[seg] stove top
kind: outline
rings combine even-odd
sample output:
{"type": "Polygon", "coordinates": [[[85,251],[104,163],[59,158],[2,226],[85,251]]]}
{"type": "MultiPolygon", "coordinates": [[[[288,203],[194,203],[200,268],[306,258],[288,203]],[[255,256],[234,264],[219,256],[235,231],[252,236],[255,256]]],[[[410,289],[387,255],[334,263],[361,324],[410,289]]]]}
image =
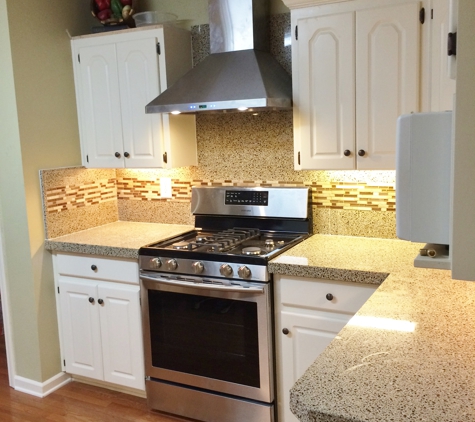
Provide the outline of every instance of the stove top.
{"type": "Polygon", "coordinates": [[[268,257],[290,243],[301,237],[301,234],[278,233],[272,232],[262,232],[258,229],[254,228],[233,228],[228,230],[218,231],[206,231],[196,230],[163,242],[149,245],[143,249],[149,250],[172,251],[174,255],[187,256],[188,251],[193,254],[199,253],[201,254],[236,255],[268,257]]]}
{"type": "Polygon", "coordinates": [[[220,277],[258,281],[268,281],[267,264],[269,260],[308,237],[310,225],[308,214],[308,188],[240,188],[236,187],[200,188],[192,189],[192,212],[195,216],[195,224],[203,228],[191,231],[165,241],[147,245],[139,250],[140,270],[181,275],[199,275],[203,277],[220,277]]]}
{"type": "Polygon", "coordinates": [[[165,241],[145,246],[139,250],[140,267],[142,271],[153,271],[169,273],[245,279],[259,281],[267,281],[269,277],[267,270],[267,264],[269,260],[306,238],[307,234],[297,233],[263,232],[258,229],[235,228],[222,231],[209,231],[195,230],[165,241]]]}

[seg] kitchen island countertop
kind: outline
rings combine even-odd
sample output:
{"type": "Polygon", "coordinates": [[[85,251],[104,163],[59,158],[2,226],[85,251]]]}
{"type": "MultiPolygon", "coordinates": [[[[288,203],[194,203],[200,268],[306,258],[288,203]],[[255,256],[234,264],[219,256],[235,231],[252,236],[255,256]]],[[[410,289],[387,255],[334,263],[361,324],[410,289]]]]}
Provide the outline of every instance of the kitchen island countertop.
{"type": "Polygon", "coordinates": [[[382,283],[357,314],[364,326],[353,323],[346,326],[291,389],[290,409],[303,422],[313,422],[458,421],[475,422],[475,283],[451,279],[450,271],[418,268],[412,265],[421,245],[398,240],[360,238],[340,236],[315,235],[271,261],[269,269],[276,274],[376,284],[382,283]]]}
{"type": "Polygon", "coordinates": [[[98,255],[137,259],[139,248],[148,244],[165,240],[194,229],[191,225],[166,224],[118,221],[56,238],[45,239],[45,248],[51,251],[98,255]]]}

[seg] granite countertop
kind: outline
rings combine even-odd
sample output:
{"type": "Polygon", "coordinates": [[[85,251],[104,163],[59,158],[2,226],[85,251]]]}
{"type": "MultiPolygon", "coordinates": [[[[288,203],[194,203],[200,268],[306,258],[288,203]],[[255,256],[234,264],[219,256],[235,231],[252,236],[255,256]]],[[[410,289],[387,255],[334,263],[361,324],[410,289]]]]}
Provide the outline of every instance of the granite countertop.
{"type": "Polygon", "coordinates": [[[193,229],[195,227],[188,225],[166,224],[118,221],[56,238],[45,240],[45,248],[51,251],[76,253],[98,255],[137,259],[139,248],[148,244],[168,239],[193,229]]]}
{"type": "Polygon", "coordinates": [[[371,325],[366,327],[350,324],[346,326],[296,383],[291,391],[291,409],[302,422],[316,421],[320,422],[451,421],[475,422],[475,283],[451,279],[450,271],[415,268],[412,263],[422,245],[396,240],[374,239],[337,236],[315,235],[270,262],[271,272],[290,275],[382,284],[357,314],[371,325]],[[395,321],[394,329],[387,329],[387,325],[395,321]],[[374,328],[379,324],[386,328],[374,328]]]}

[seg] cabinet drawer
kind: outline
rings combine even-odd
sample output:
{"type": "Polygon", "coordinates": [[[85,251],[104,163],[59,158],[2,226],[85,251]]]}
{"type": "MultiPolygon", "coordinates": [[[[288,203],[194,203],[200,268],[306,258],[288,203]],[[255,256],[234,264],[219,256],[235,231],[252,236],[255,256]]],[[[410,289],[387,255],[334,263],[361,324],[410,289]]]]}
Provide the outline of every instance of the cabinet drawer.
{"type": "Polygon", "coordinates": [[[378,286],[333,281],[321,279],[317,280],[304,278],[294,277],[290,278],[284,277],[280,277],[277,288],[280,289],[280,298],[282,305],[349,313],[353,314],[357,312],[373,293],[378,286]]]}
{"type": "Polygon", "coordinates": [[[122,282],[134,284],[139,284],[139,278],[138,261],[101,257],[86,255],[77,255],[57,254],[55,262],[56,270],[59,274],[87,278],[122,282]]]}

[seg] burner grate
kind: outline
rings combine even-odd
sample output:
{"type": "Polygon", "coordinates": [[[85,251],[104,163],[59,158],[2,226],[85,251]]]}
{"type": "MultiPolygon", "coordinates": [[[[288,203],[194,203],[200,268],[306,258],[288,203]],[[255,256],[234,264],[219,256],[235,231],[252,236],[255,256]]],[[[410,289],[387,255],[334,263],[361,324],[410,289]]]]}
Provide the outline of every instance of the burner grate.
{"type": "Polygon", "coordinates": [[[221,231],[215,234],[199,235],[190,242],[182,241],[176,243],[172,245],[172,248],[178,250],[192,250],[205,247],[210,252],[225,252],[230,250],[242,243],[260,236],[260,230],[252,228],[251,229],[243,228],[234,228],[221,231]]]}

